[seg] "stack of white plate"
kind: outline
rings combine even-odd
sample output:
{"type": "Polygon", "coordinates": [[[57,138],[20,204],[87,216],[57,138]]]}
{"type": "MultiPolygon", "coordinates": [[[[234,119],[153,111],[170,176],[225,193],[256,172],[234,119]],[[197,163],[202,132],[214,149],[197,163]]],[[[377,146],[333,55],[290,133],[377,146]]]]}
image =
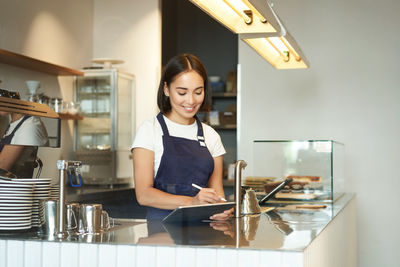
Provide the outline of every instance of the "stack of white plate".
{"type": "Polygon", "coordinates": [[[59,184],[52,184],[50,190],[50,197],[51,199],[55,199],[58,200],[59,198],[59,192],[60,192],[59,188],[59,184]]]}
{"type": "Polygon", "coordinates": [[[30,184],[1,180],[0,178],[0,230],[21,230],[30,229],[32,225],[31,218],[32,218],[33,198],[34,184],[30,184]]]}
{"type": "MultiPolygon", "coordinates": [[[[10,204],[10,200],[18,197],[18,202],[23,202],[26,206],[30,206],[29,225],[23,225],[27,228],[14,228],[17,229],[28,229],[32,227],[40,227],[44,222],[44,208],[41,200],[45,200],[50,198],[50,179],[11,179],[11,181],[0,180],[0,189],[3,187],[7,189],[3,191],[5,192],[8,188],[8,198],[5,194],[0,196],[0,203],[4,203],[3,209],[6,210],[6,206],[10,204]],[[14,188],[30,188],[30,198],[26,197],[26,193],[21,196],[14,188]],[[24,200],[19,198],[24,197],[24,200]]],[[[6,217],[10,217],[11,212],[4,212],[4,221],[6,217]]],[[[25,220],[26,215],[20,217],[24,217],[25,220]]],[[[0,218],[0,223],[2,220],[0,216],[0,218]]],[[[0,230],[6,230],[4,229],[0,228],[0,230]]],[[[0,210],[2,209],[0,205],[0,210]]],[[[13,218],[16,216],[12,216],[13,218]]]]}

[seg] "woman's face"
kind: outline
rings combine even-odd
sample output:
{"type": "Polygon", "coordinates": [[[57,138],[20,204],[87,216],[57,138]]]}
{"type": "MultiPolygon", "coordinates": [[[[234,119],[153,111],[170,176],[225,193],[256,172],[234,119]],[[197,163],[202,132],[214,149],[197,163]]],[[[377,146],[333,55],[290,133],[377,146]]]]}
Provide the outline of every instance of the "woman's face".
{"type": "Polygon", "coordinates": [[[175,122],[182,124],[191,124],[194,120],[194,116],[197,112],[202,104],[204,100],[204,80],[197,72],[193,71],[188,71],[177,75],[168,88],[166,84],[164,86],[164,95],[169,96],[171,107],[171,111],[168,115],[168,118],[175,122]]]}

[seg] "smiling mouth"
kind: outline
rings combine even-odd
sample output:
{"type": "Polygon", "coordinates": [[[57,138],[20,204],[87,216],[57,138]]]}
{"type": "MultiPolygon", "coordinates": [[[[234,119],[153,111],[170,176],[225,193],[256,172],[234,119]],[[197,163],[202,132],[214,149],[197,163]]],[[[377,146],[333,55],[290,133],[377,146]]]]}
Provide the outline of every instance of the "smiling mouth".
{"type": "Polygon", "coordinates": [[[190,112],[194,110],[194,107],[184,107],[185,110],[190,112]]]}

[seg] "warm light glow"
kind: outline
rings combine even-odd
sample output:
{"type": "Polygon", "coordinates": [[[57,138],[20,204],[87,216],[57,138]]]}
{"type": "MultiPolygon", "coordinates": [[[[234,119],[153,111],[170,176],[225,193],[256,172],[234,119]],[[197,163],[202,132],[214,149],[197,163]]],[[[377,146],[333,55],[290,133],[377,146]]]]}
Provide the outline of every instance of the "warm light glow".
{"type": "Polygon", "coordinates": [[[270,38],[266,38],[271,42],[272,42],[273,45],[277,47],[277,49],[281,52],[288,51],[288,49],[280,39],[279,37],[268,37],[270,38]]]}
{"type": "Polygon", "coordinates": [[[266,0],[189,0],[205,12],[234,33],[239,34],[241,39],[251,46],[259,54],[277,69],[307,68],[308,64],[295,41],[286,30],[276,14],[266,0]]]}
{"type": "MultiPolygon", "coordinates": [[[[281,52],[278,52],[278,49],[272,45],[272,42],[267,41],[267,38],[251,38],[253,39],[243,39],[246,43],[250,45],[253,49],[272,65],[277,69],[286,69],[307,68],[308,63],[301,59],[297,60],[295,56],[291,56],[287,57],[283,56],[281,52]]],[[[292,55],[291,51],[289,55],[292,55]]]]}
{"type": "Polygon", "coordinates": [[[263,38],[261,39],[260,40],[261,44],[266,47],[269,51],[271,51],[272,55],[273,53],[275,58],[275,56],[280,56],[280,54],[278,50],[273,46],[271,42],[268,41],[268,38],[263,38]]]}
{"type": "Polygon", "coordinates": [[[249,0],[189,0],[194,4],[204,11],[206,13],[215,19],[234,33],[275,33],[276,29],[269,23],[266,20],[251,4],[249,0]],[[252,21],[249,25],[244,21],[250,19],[250,18],[247,14],[242,11],[250,9],[253,15],[252,21]]]}
{"type": "Polygon", "coordinates": [[[300,61],[301,59],[301,57],[299,55],[286,39],[283,37],[279,37],[279,38],[287,48],[291,54],[295,57],[296,61],[300,61]]]}
{"type": "Polygon", "coordinates": [[[289,52],[286,47],[280,40],[278,37],[269,37],[271,38],[266,38],[266,40],[278,53],[283,59],[286,62],[290,61],[289,60],[289,52]]]}
{"type": "Polygon", "coordinates": [[[256,8],[255,9],[253,5],[250,4],[248,0],[241,0],[240,2],[244,1],[242,2],[260,19],[260,21],[264,23],[267,22],[266,18],[263,17],[256,8]]]}
{"type": "Polygon", "coordinates": [[[247,15],[244,11],[247,10],[251,10],[240,0],[222,0],[226,5],[230,7],[233,11],[244,19],[247,24],[251,23],[252,22],[252,18],[247,15]]]}

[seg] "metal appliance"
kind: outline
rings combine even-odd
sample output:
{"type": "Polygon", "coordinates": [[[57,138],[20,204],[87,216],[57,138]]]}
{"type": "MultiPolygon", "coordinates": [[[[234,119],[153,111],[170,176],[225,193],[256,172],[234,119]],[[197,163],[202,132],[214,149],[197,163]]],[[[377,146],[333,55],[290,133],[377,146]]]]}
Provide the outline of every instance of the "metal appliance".
{"type": "Polygon", "coordinates": [[[81,113],[85,119],[76,121],[74,144],[74,159],[82,162],[82,183],[87,184],[109,185],[130,183],[132,181],[133,169],[130,157],[130,148],[134,132],[134,93],[135,79],[134,75],[123,72],[115,68],[109,68],[105,69],[95,69],[83,70],[85,76],[75,76],[75,101],[80,103],[81,113]]]}

